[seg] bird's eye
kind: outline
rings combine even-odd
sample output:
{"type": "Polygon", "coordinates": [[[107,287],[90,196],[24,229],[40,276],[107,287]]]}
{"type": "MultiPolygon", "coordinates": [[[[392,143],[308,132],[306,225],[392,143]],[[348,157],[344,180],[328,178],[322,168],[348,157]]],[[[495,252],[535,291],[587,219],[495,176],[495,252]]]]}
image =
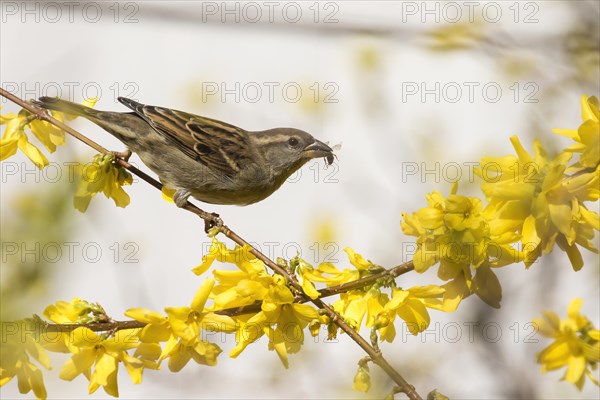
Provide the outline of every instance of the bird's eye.
{"type": "Polygon", "coordinates": [[[288,140],[288,144],[293,147],[295,147],[298,143],[298,139],[294,137],[293,137],[288,140]]]}

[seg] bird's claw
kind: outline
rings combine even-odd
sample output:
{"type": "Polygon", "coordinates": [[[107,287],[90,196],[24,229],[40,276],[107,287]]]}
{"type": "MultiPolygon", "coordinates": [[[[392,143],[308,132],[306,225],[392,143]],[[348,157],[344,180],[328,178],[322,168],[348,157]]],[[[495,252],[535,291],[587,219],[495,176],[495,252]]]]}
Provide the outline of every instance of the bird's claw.
{"type": "Polygon", "coordinates": [[[208,233],[211,229],[215,228],[219,229],[220,228],[224,225],[222,220],[219,215],[219,214],[212,212],[214,213],[210,213],[211,217],[210,218],[206,218],[204,219],[205,223],[205,232],[208,233]]]}
{"type": "Polygon", "coordinates": [[[114,157],[118,159],[122,159],[124,161],[128,162],[128,161],[132,154],[132,151],[128,149],[126,149],[126,150],[122,152],[114,151],[110,152],[114,155],[114,157]]]}
{"type": "MultiPolygon", "coordinates": [[[[209,214],[201,210],[198,211],[205,214],[198,214],[204,219],[205,227],[205,232],[208,233],[211,229],[215,228],[219,229],[224,226],[223,222],[218,213],[211,213],[209,214]]],[[[181,188],[176,190],[172,198],[174,203],[180,208],[186,208],[188,204],[188,199],[191,195],[190,191],[186,189],[181,188]]]]}

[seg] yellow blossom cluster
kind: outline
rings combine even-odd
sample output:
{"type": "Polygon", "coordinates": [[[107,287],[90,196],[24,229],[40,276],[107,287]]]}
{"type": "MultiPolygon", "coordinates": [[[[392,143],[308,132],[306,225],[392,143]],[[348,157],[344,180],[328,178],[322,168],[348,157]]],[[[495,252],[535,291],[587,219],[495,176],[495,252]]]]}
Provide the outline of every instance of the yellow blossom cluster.
{"type": "MultiPolygon", "coordinates": [[[[260,305],[255,311],[235,316],[237,345],[230,352],[230,357],[236,357],[249,345],[265,335],[268,339],[269,350],[275,350],[284,366],[288,367],[288,355],[299,351],[304,341],[303,329],[308,327],[311,335],[318,336],[323,325],[327,328],[327,339],[333,339],[337,334],[337,327],[326,315],[322,314],[312,306],[301,303],[321,297],[321,292],[316,288],[318,284],[332,288],[380,273],[385,270],[349,248],[345,248],[351,267],[340,270],[327,261],[314,267],[299,257],[291,259],[289,264],[280,260],[281,264],[302,287],[302,293],[296,293],[281,275],[269,275],[263,262],[254,256],[249,246],[237,247],[231,250],[215,238],[202,263],[192,270],[199,275],[206,272],[215,261],[236,265],[236,270],[212,270],[213,275],[217,283],[210,294],[214,302],[210,309],[215,312],[226,309],[233,310],[260,305]]],[[[396,334],[394,323],[396,316],[404,321],[408,330],[415,335],[429,327],[430,318],[427,308],[449,311],[453,309],[452,304],[443,300],[445,289],[434,285],[404,289],[396,287],[394,280],[382,278],[360,288],[341,292],[340,298],[333,303],[333,308],[352,328],[359,330],[363,325],[377,333],[382,340],[392,342],[396,334]]],[[[355,386],[360,390],[368,389],[368,367],[365,363],[359,370],[355,386]]]]}
{"type": "MultiPolygon", "coordinates": [[[[17,150],[21,150],[37,167],[41,169],[48,165],[48,160],[39,148],[30,142],[26,129],[30,130],[37,140],[52,154],[56,150],[57,146],[65,144],[65,132],[48,122],[42,120],[23,108],[18,114],[8,114],[0,115],[0,125],[6,125],[4,132],[0,140],[0,162],[16,154],[17,150]]],[[[74,200],[74,207],[82,212],[86,211],[92,198],[99,192],[103,192],[107,198],[112,198],[117,206],[125,207],[129,204],[130,198],[121,187],[132,183],[132,176],[124,168],[116,166],[114,162],[114,154],[104,155],[100,154],[95,156],[92,162],[78,169],[81,175],[81,179],[74,200]]],[[[52,117],[62,123],[65,119],[73,120],[76,116],[65,116],[62,112],[51,111],[52,117]]],[[[84,101],[81,104],[87,107],[93,107],[98,99],[92,98],[84,101]]]]}
{"type": "MultiPolygon", "coordinates": [[[[246,347],[263,337],[268,338],[268,348],[275,351],[284,366],[288,366],[288,355],[299,352],[304,341],[305,328],[314,336],[319,335],[322,325],[327,328],[329,338],[335,337],[338,327],[327,317],[307,301],[321,297],[317,285],[332,287],[382,272],[383,268],[367,260],[350,248],[345,249],[352,267],[340,270],[330,263],[323,263],[315,268],[297,256],[288,263],[280,261],[290,275],[269,274],[264,263],[255,257],[249,245],[229,249],[214,237],[211,247],[193,272],[199,275],[205,273],[215,261],[235,266],[235,269],[212,269],[213,277],[204,280],[189,306],[166,307],[163,313],[141,308],[129,309],[125,313],[136,325],[98,333],[89,329],[96,324],[114,322],[99,305],[76,298],[70,301],[59,301],[47,307],[43,315],[52,323],[75,327],[54,333],[53,340],[26,339],[21,345],[2,346],[4,356],[0,365],[0,381],[3,385],[17,375],[20,389],[25,393],[32,390],[38,398],[46,397],[41,371],[32,360],[46,368],[50,367],[46,351],[69,353],[72,357],[63,365],[59,377],[69,381],[83,374],[89,381],[88,392],[93,393],[101,386],[109,395],[118,396],[117,374],[120,364],[124,366],[134,383],[141,383],[143,369],[158,369],[163,361],[167,360],[169,370],[178,372],[192,359],[200,364],[214,366],[221,351],[219,346],[204,339],[203,332],[221,332],[235,334],[236,345],[228,354],[235,359],[246,347]],[[290,277],[302,285],[301,293],[287,283],[290,277]]],[[[394,319],[398,317],[406,322],[408,330],[415,335],[428,327],[430,319],[427,308],[444,309],[442,297],[445,290],[437,286],[415,287],[404,290],[395,286],[393,279],[384,279],[345,293],[334,304],[334,308],[348,324],[358,330],[362,324],[378,333],[382,339],[391,342],[395,336],[394,319]]],[[[37,317],[29,324],[35,327],[34,332],[45,332],[46,323],[37,317]]],[[[369,371],[364,364],[363,371],[369,371]]]]}
{"type": "MultiPolygon", "coordinates": [[[[235,264],[239,270],[214,270],[213,274],[218,283],[214,290],[214,308],[219,309],[249,306],[260,302],[262,310],[250,317],[236,318],[242,330],[238,335],[238,345],[230,354],[235,357],[248,345],[264,335],[269,337],[271,347],[277,351],[283,363],[287,366],[287,353],[297,352],[303,341],[302,329],[308,325],[313,335],[318,335],[320,325],[327,325],[329,338],[335,337],[337,330],[328,318],[307,305],[295,303],[295,293],[285,284],[285,280],[279,275],[272,276],[268,274],[263,263],[254,256],[248,246],[230,250],[214,238],[212,246],[201,265],[193,270],[197,273],[202,273],[208,269],[214,260],[235,264]],[[287,344],[278,349],[273,340],[282,340],[287,344]]],[[[382,339],[391,342],[395,336],[394,319],[398,317],[405,321],[408,330],[415,335],[428,327],[430,319],[427,308],[451,311],[449,303],[443,301],[444,289],[437,286],[415,287],[405,290],[397,288],[393,280],[382,279],[359,289],[342,292],[339,299],[333,303],[334,310],[339,313],[350,326],[357,330],[363,325],[378,330],[382,339]]],[[[290,261],[289,267],[294,277],[302,287],[306,300],[319,298],[320,294],[315,285],[322,284],[329,288],[373,275],[385,270],[349,248],[345,248],[351,267],[341,270],[326,262],[314,267],[297,256],[290,261]]]]}
{"type": "Polygon", "coordinates": [[[50,360],[46,351],[40,343],[39,335],[32,334],[36,332],[35,325],[27,321],[17,321],[10,323],[2,323],[0,332],[3,339],[0,348],[0,387],[11,381],[16,375],[19,391],[24,394],[32,391],[37,398],[46,398],[47,394],[43,379],[43,375],[41,371],[32,360],[34,360],[46,369],[50,369],[50,360]]]}
{"type": "Polygon", "coordinates": [[[126,207],[130,201],[129,195],[124,191],[123,186],[130,185],[133,181],[132,175],[124,168],[116,165],[114,162],[114,154],[111,153],[107,154],[97,154],[93,159],[92,163],[86,164],[82,169],[82,175],[74,199],[74,204],[75,208],[82,212],[86,211],[92,198],[101,191],[108,198],[112,198],[118,207],[126,207]]]}
{"type": "Polygon", "coordinates": [[[544,312],[543,317],[532,320],[542,335],[554,339],[554,342],[538,353],[537,362],[541,364],[542,373],[565,367],[567,368],[563,379],[575,385],[581,390],[584,384],[586,375],[594,384],[599,385],[598,381],[592,374],[591,370],[596,370],[600,361],[600,333],[586,317],[581,315],[582,299],[576,298],[570,304],[567,311],[567,319],[560,320],[556,313],[549,311],[544,312]]]}
{"type": "Polygon", "coordinates": [[[405,234],[417,237],[417,249],[414,255],[415,270],[421,273],[439,262],[438,277],[449,282],[443,286],[446,290],[445,299],[458,305],[461,299],[473,293],[494,307],[500,307],[501,285],[492,269],[523,261],[528,268],[544,253],[549,253],[556,244],[566,252],[575,271],[581,269],[583,262],[579,246],[597,253],[591,241],[596,231],[600,229],[599,215],[583,203],[599,200],[599,141],[600,135],[598,101],[595,97],[583,97],[581,101],[583,123],[578,130],[555,130],[560,134],[576,141],[551,160],[539,140],[535,140],[533,156],[525,150],[517,137],[510,138],[517,154],[503,157],[484,157],[475,172],[483,181],[481,188],[487,201],[486,205],[478,198],[458,195],[456,183],[447,198],[436,191],[427,196],[428,206],[410,215],[403,214],[402,228],[405,234]],[[579,153],[578,160],[570,164],[575,153],[579,153]]]}
{"type": "Polygon", "coordinates": [[[212,366],[217,365],[217,357],[222,351],[219,346],[202,339],[201,331],[210,331],[233,332],[235,328],[235,323],[233,319],[227,316],[216,314],[207,310],[205,306],[215,283],[213,279],[206,279],[200,287],[189,306],[175,307],[165,307],[166,316],[156,312],[140,308],[128,310],[125,314],[130,317],[147,325],[139,333],[140,341],[148,347],[157,349],[158,358],[159,362],[168,358],[168,366],[171,371],[175,372],[179,371],[192,359],[200,364],[212,366]],[[159,342],[166,342],[161,351],[159,342]]]}
{"type": "Polygon", "coordinates": [[[599,182],[600,166],[599,144],[600,136],[598,98],[581,98],[582,122],[578,130],[559,129],[554,131],[577,142],[551,159],[538,139],[534,142],[533,155],[527,152],[516,137],[510,138],[517,155],[498,158],[484,158],[477,172],[483,179],[482,189],[488,201],[486,213],[500,231],[519,234],[525,263],[528,268],[544,253],[550,253],[556,243],[567,254],[574,270],[581,270],[583,262],[579,246],[597,253],[591,242],[595,230],[600,230],[600,220],[597,213],[589,209],[584,203],[597,201],[600,196],[599,182]],[[574,153],[580,153],[578,161],[571,163],[574,153]]]}
{"type": "MultiPolygon", "coordinates": [[[[45,121],[40,120],[28,111],[23,109],[17,114],[5,114],[0,116],[0,125],[7,125],[0,140],[0,162],[14,155],[19,148],[38,168],[43,169],[48,163],[48,159],[35,145],[30,142],[25,129],[28,128],[31,132],[48,151],[52,154],[56,149],[56,147],[65,143],[65,133],[53,125],[45,121]]],[[[92,98],[84,101],[82,104],[88,107],[93,107],[98,99],[92,98]]],[[[52,116],[59,121],[63,122],[65,117],[62,113],[53,111],[52,116]]]]}
{"type": "Polygon", "coordinates": [[[413,257],[414,269],[421,274],[432,266],[439,263],[438,275],[441,279],[449,282],[444,285],[446,292],[444,300],[449,310],[455,310],[463,298],[474,293],[491,306],[500,308],[501,286],[492,268],[500,267],[519,261],[520,253],[510,246],[518,239],[517,235],[498,231],[485,214],[480,199],[456,194],[459,185],[454,184],[447,199],[437,191],[427,195],[428,207],[419,210],[411,215],[403,214],[402,228],[404,233],[417,237],[417,249],[413,257]]]}
{"type": "Polygon", "coordinates": [[[312,321],[319,318],[317,310],[312,306],[295,302],[295,295],[287,284],[285,278],[280,275],[268,275],[265,265],[252,254],[249,246],[237,247],[231,251],[222,243],[213,238],[212,246],[200,265],[192,270],[199,275],[209,268],[215,260],[236,265],[237,270],[214,270],[213,275],[217,282],[212,294],[214,300],[213,309],[222,309],[248,306],[260,302],[260,311],[235,317],[236,325],[236,345],[230,352],[230,357],[236,357],[249,345],[265,335],[269,338],[269,350],[275,350],[284,366],[288,367],[288,354],[298,353],[304,341],[303,329],[312,321]]]}
{"type": "MultiPolygon", "coordinates": [[[[37,398],[46,398],[47,395],[41,372],[31,360],[32,357],[43,367],[50,369],[48,351],[73,354],[71,358],[65,363],[60,372],[60,378],[70,381],[82,373],[89,381],[89,393],[94,393],[101,385],[109,395],[118,396],[117,376],[119,363],[123,363],[134,383],[141,383],[143,368],[157,369],[157,365],[153,360],[153,356],[147,357],[148,352],[140,345],[136,329],[124,330],[99,335],[87,328],[82,326],[72,330],[52,330],[38,317],[3,325],[3,336],[7,339],[0,347],[2,354],[0,358],[0,387],[16,376],[20,393],[27,393],[32,390],[37,398]],[[136,347],[136,353],[132,356],[126,351],[136,347]]],[[[46,308],[44,315],[48,320],[58,324],[81,324],[105,322],[109,320],[104,311],[99,305],[76,298],[69,302],[61,301],[46,308]]]]}

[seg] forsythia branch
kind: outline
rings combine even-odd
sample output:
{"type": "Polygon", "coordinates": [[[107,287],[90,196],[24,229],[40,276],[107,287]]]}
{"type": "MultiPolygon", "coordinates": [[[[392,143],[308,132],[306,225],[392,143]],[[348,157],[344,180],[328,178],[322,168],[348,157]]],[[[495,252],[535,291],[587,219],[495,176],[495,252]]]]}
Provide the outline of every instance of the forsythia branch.
{"type": "MultiPolygon", "coordinates": [[[[399,391],[404,392],[410,400],[422,400],[413,386],[408,383],[388,362],[383,356],[380,351],[372,346],[354,329],[330,306],[318,298],[310,301],[327,316],[342,330],[346,333],[368,354],[372,361],[381,367],[399,387],[399,391]]],[[[284,277],[290,287],[294,289],[299,293],[303,293],[302,286],[292,278],[291,274],[254,247],[223,223],[217,214],[205,212],[188,201],[183,208],[195,214],[204,220],[206,232],[212,227],[216,227],[218,231],[240,246],[250,246],[250,252],[276,273],[284,277]]],[[[1,88],[0,95],[17,104],[31,113],[37,118],[47,122],[63,130],[79,140],[103,154],[107,154],[111,152],[72,128],[49,115],[45,110],[39,109],[1,88]]],[[[115,162],[159,190],[163,187],[159,182],[130,164],[125,160],[116,156],[115,162]]],[[[98,324],[108,330],[115,329],[121,324],[131,324],[136,321],[117,321],[98,324]]],[[[373,282],[377,279],[373,275],[369,278],[368,282],[373,282]]],[[[344,284],[346,290],[356,282],[344,284]]],[[[386,276],[389,272],[382,272],[380,277],[386,276]]],[[[48,325],[48,328],[53,327],[57,325],[48,325]]],[[[411,270],[408,266],[404,269],[411,270]]],[[[340,292],[330,292],[335,294],[340,292]]]]}
{"type": "MultiPolygon", "coordinates": [[[[409,261],[400,265],[385,270],[376,274],[366,276],[357,280],[334,286],[318,290],[320,299],[332,296],[352,290],[360,289],[371,285],[378,280],[386,277],[395,278],[410,271],[414,270],[413,262],[409,261]]],[[[131,329],[142,328],[148,324],[138,321],[132,320],[122,321],[98,322],[83,324],[54,324],[44,322],[42,328],[49,332],[68,332],[80,327],[84,327],[96,332],[109,331],[116,331],[126,329],[131,329]]],[[[215,314],[230,316],[237,316],[259,312],[261,309],[262,302],[258,301],[256,303],[245,306],[228,308],[214,311],[215,314]]],[[[305,303],[312,300],[307,296],[303,294],[297,303],[305,303]]]]}

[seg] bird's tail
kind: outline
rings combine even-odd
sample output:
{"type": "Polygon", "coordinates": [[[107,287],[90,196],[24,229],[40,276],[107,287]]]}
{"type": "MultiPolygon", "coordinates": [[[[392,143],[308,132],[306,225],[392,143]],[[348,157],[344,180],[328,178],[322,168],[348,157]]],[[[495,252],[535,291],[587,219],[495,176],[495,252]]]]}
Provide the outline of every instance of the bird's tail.
{"type": "Polygon", "coordinates": [[[78,116],[82,116],[87,118],[96,116],[99,111],[98,111],[86,106],[68,101],[55,97],[50,97],[44,96],[39,98],[39,100],[34,100],[33,104],[44,109],[57,111],[72,115],[78,116]]]}
{"type": "Polygon", "coordinates": [[[136,151],[131,141],[135,141],[138,134],[144,134],[150,129],[148,124],[134,113],[127,113],[104,111],[97,110],[83,105],[53,97],[40,97],[38,101],[33,101],[34,105],[45,109],[57,111],[70,115],[83,117],[96,124],[119,139],[133,150],[136,151]]]}

